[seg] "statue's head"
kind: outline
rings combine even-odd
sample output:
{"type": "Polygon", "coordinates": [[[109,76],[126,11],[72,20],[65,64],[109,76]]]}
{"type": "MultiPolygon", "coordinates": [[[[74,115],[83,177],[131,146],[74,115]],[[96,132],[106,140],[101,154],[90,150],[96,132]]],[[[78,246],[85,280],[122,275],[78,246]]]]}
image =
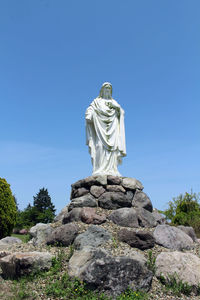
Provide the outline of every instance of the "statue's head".
{"type": "Polygon", "coordinates": [[[103,84],[100,91],[99,97],[101,98],[108,99],[112,99],[112,87],[111,83],[107,82],[103,83],[103,84]]]}

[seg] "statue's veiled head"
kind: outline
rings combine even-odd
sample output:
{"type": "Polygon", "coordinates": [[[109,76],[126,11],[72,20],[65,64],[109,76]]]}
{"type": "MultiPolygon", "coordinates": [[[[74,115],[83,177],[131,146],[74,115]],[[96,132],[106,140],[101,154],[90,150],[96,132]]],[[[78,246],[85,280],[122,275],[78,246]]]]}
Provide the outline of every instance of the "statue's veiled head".
{"type": "Polygon", "coordinates": [[[103,84],[100,91],[99,97],[101,98],[108,99],[112,99],[112,87],[111,83],[107,82],[103,83],[103,84]]]}

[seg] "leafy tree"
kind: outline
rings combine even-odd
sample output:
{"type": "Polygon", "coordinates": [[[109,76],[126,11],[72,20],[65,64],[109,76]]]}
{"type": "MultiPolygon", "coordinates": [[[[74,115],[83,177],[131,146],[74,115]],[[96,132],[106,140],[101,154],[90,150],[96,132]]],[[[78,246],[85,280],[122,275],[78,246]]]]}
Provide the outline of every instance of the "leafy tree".
{"type": "Polygon", "coordinates": [[[187,191],[183,196],[182,194],[175,198],[173,198],[173,200],[168,203],[169,207],[167,210],[163,211],[163,212],[168,220],[170,220],[172,225],[177,225],[192,226],[199,237],[200,233],[200,204],[199,202],[200,198],[200,194],[196,194],[191,191],[191,193],[187,193],[187,191]]]}
{"type": "Polygon", "coordinates": [[[7,236],[11,234],[15,224],[17,211],[16,204],[10,188],[10,186],[5,179],[1,178],[0,179],[0,239],[7,236]]]}

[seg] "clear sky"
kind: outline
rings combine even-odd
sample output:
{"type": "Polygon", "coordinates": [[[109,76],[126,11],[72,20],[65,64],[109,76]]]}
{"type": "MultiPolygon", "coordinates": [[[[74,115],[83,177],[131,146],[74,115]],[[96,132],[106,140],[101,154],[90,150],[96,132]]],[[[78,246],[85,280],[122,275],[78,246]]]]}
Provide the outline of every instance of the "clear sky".
{"type": "Polygon", "coordinates": [[[97,95],[103,82],[108,81],[113,84],[113,98],[117,100],[125,111],[125,119],[127,150],[127,156],[119,170],[123,176],[135,177],[143,183],[145,192],[149,195],[155,208],[164,209],[172,198],[187,191],[200,192],[200,5],[200,0],[125,0],[100,0],[0,0],[0,177],[5,178],[11,185],[12,191],[16,196],[21,210],[33,201],[33,196],[43,187],[47,188],[54,204],[59,212],[69,202],[70,186],[73,182],[92,174],[92,167],[87,147],[85,143],[85,110],[97,95]]]}

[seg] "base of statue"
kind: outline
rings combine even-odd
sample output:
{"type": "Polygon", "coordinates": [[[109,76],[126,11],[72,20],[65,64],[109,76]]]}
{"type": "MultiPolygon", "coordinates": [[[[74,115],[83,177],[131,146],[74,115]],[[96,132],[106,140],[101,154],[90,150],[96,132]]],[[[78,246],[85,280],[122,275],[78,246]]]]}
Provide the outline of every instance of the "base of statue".
{"type": "Polygon", "coordinates": [[[115,210],[109,215],[108,219],[113,221],[115,223],[120,223],[117,225],[132,227],[156,227],[160,222],[156,218],[156,214],[153,210],[153,207],[150,199],[143,191],[143,186],[141,182],[135,178],[111,176],[109,175],[105,175],[101,176],[90,176],[80,180],[71,185],[72,188],[71,193],[71,202],[68,207],[69,212],[76,208],[83,208],[87,207],[94,208],[100,208],[104,210],[115,210]]]}

